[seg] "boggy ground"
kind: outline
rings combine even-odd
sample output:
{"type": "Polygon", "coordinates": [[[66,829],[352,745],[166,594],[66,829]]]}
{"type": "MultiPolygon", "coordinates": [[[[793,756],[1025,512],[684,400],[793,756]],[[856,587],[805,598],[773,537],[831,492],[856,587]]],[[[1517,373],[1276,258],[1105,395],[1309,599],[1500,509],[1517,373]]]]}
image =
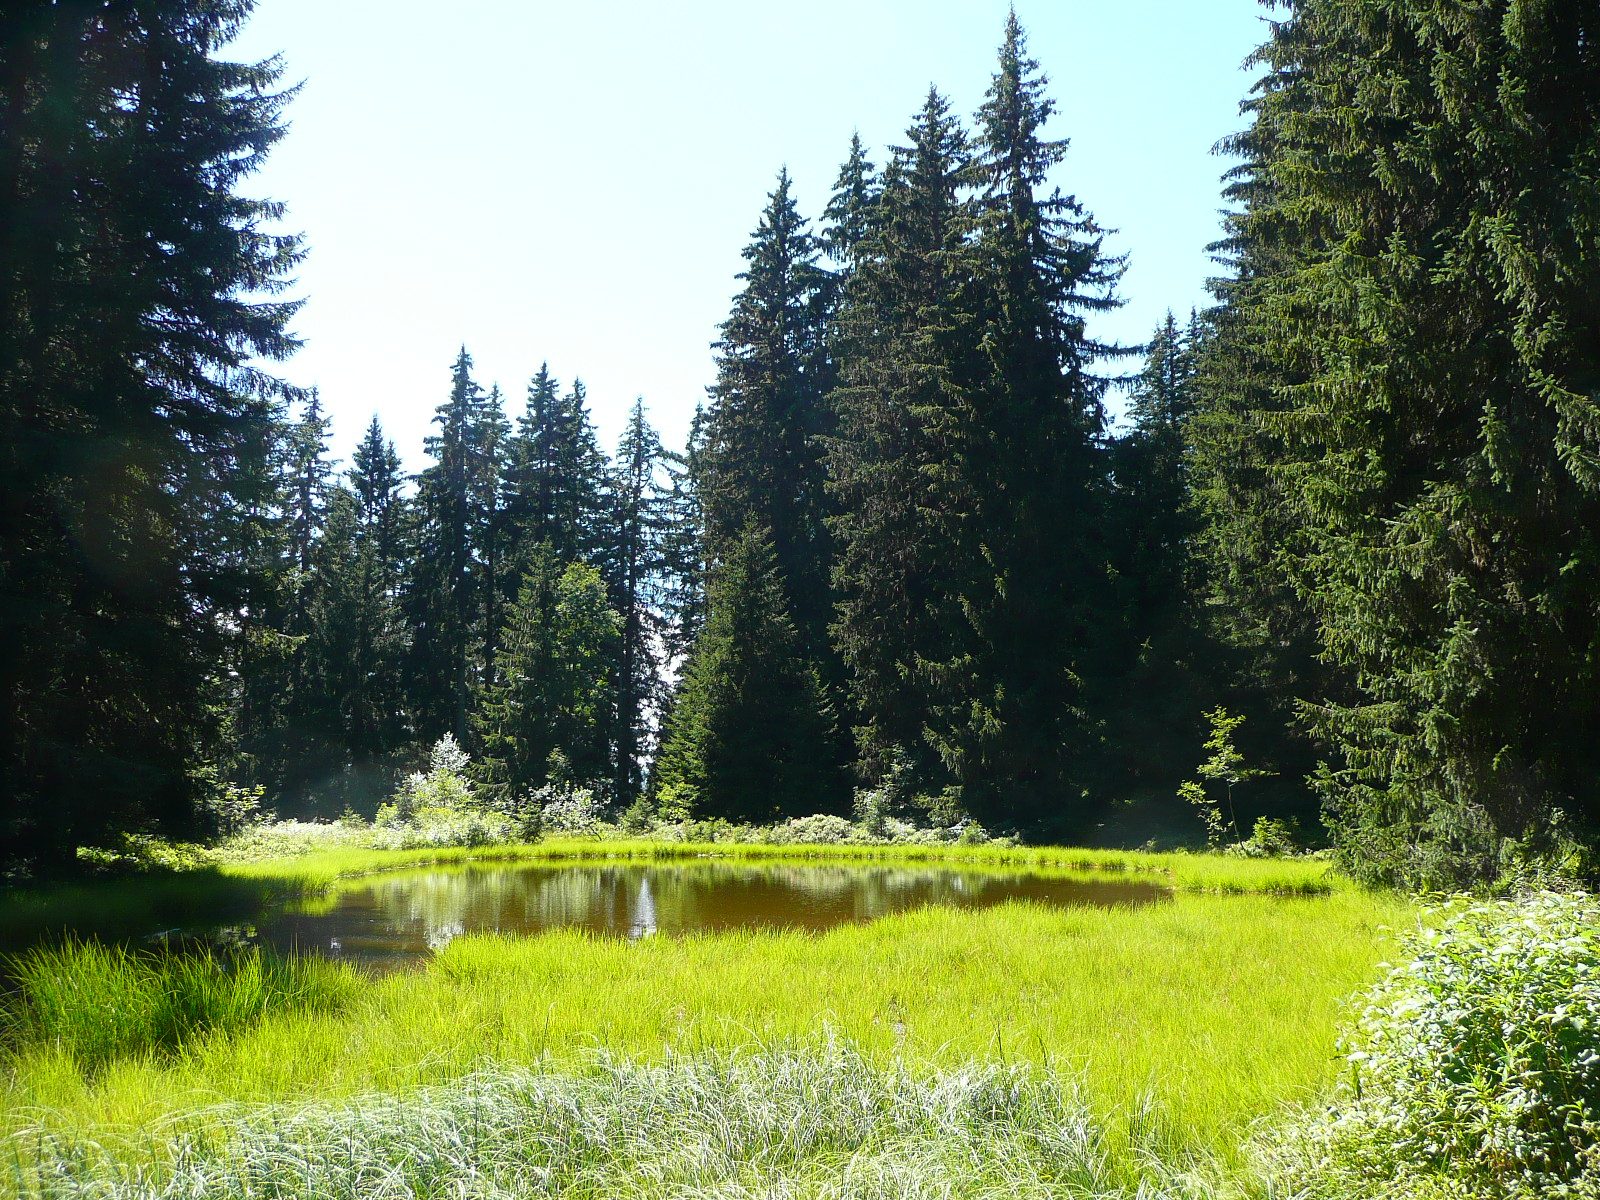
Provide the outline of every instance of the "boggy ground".
{"type": "MultiPolygon", "coordinates": [[[[1191,1169],[1229,1174],[1254,1123],[1319,1096],[1336,1071],[1335,1042],[1348,997],[1375,977],[1393,929],[1416,920],[1406,901],[1340,886],[1320,864],[1033,849],[863,849],[570,843],[490,850],[498,858],[725,855],[1002,865],[1163,878],[1178,890],[1174,903],[1135,909],[927,909],[822,933],[737,933],[629,943],[576,933],[456,939],[424,969],[371,980],[323,962],[255,971],[270,983],[243,995],[238,964],[210,965],[217,986],[188,980],[186,1014],[132,1022],[117,1040],[97,1035],[109,1015],[174,992],[173,965],[79,949],[36,955],[12,1006],[3,1097],[13,1190],[69,1195],[131,1181],[150,1194],[512,1194],[545,1183],[589,1194],[947,1194],[1020,1193],[1049,1186],[1108,1196],[1191,1169]],[[808,1135],[788,1117],[832,1077],[863,1113],[823,1104],[808,1135]],[[356,1162],[394,1167],[382,1185],[350,1173],[356,1162]],[[635,1134],[615,1133],[636,1106],[653,1114],[635,1134]],[[593,1114],[593,1126],[560,1115],[574,1107],[593,1114]],[[480,1134],[480,1154],[459,1148],[480,1134]]],[[[472,853],[347,851],[205,873],[203,887],[254,883],[281,895],[330,889],[367,871],[462,859],[472,853]]],[[[93,889],[17,901],[31,921],[91,904],[93,889]]],[[[108,886],[109,903],[137,885],[108,886]]]]}

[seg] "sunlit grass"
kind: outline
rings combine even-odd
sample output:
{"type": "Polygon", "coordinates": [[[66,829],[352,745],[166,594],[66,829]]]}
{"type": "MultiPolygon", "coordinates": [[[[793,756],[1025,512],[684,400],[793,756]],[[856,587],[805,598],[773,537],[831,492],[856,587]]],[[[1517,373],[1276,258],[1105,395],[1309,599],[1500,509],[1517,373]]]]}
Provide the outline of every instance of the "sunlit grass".
{"type": "Polygon", "coordinates": [[[72,1062],[86,1078],[117,1059],[174,1053],[207,1033],[236,1033],[270,1013],[336,1011],[362,991],[362,978],[347,965],[311,958],[281,958],[250,948],[224,953],[153,954],[92,942],[37,947],[6,962],[11,987],[0,1002],[0,1027],[10,1045],[40,1049],[72,1062]]]}
{"type": "Polygon", "coordinates": [[[1133,1195],[1118,1169],[1126,1159],[1107,1148],[1071,1079],[1020,1066],[968,1064],[941,1072],[867,1060],[847,1047],[820,1041],[811,1044],[667,1058],[656,1066],[601,1054],[575,1070],[551,1074],[512,1068],[484,1069],[456,1083],[400,1097],[379,1095],[273,1113],[219,1113],[169,1129],[165,1156],[153,1161],[111,1141],[46,1142],[41,1157],[57,1169],[36,1173],[33,1160],[18,1165],[17,1191],[46,1197],[111,1196],[436,1197],[478,1196],[754,1197],[1104,1197],[1133,1195]]]}
{"type": "Polygon", "coordinates": [[[1318,895],[1349,887],[1323,860],[1304,858],[1246,858],[1217,854],[1179,852],[1159,853],[1055,847],[820,845],[674,842],[655,839],[550,839],[532,844],[388,851],[347,848],[318,852],[298,858],[232,865],[222,869],[225,877],[277,883],[308,894],[345,880],[377,872],[429,865],[487,861],[568,862],[681,862],[685,861],[754,862],[932,863],[944,867],[1032,869],[1093,875],[1112,874],[1167,884],[1181,890],[1235,894],[1256,893],[1318,895]]]}
{"type": "Polygon", "coordinates": [[[574,1066],[598,1049],[647,1062],[666,1056],[833,1035],[859,1047],[867,1060],[950,1067],[965,1061],[1022,1064],[1082,1079],[1085,1102],[1112,1146],[1162,1142],[1175,1155],[1230,1150],[1251,1120],[1287,1101],[1311,1099],[1331,1076],[1335,1031],[1344,998],[1371,978],[1386,942],[1383,926],[1410,919],[1403,903],[1360,892],[1318,898],[1182,895],[1172,904],[1131,909],[1057,909],[1017,904],[977,912],[928,909],[817,935],[740,933],[627,943],[563,931],[526,939],[478,936],[457,939],[425,970],[378,979],[339,1013],[270,1013],[248,1028],[199,1036],[174,1057],[128,1055],[91,1074],[58,1045],[25,1046],[15,1055],[4,1101],[12,1126],[40,1121],[79,1133],[136,1127],[222,1101],[251,1104],[297,1102],[443,1085],[494,1065],[574,1066]]]}

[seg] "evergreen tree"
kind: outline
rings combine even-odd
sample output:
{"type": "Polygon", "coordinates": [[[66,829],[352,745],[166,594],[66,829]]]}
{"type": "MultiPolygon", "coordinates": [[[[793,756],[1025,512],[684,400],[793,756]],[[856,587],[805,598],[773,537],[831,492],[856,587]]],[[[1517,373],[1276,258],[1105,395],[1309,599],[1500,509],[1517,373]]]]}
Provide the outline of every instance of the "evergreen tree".
{"type": "Polygon", "coordinates": [[[597,570],[583,563],[562,564],[547,546],[535,552],[503,634],[503,670],[499,679],[483,695],[474,720],[482,748],[480,761],[486,785],[508,806],[520,805],[531,791],[549,780],[552,753],[559,752],[567,762],[574,781],[602,782],[612,774],[606,746],[607,719],[613,702],[611,672],[622,621],[609,606],[605,585],[597,570]]]}
{"type": "Polygon", "coordinates": [[[425,441],[434,463],[419,475],[417,494],[417,547],[407,606],[414,634],[410,677],[413,709],[419,731],[426,741],[446,731],[462,742],[467,736],[476,605],[474,601],[474,497],[476,489],[476,450],[473,443],[484,398],[480,386],[471,378],[472,360],[463,346],[453,366],[449,398],[437,409],[434,420],[439,430],[425,441]]]}
{"type": "Polygon", "coordinates": [[[132,827],[190,836],[197,831],[202,761],[217,750],[206,682],[251,585],[248,538],[260,475],[254,471],[273,435],[273,380],[252,364],[283,358],[295,344],[285,329],[295,306],[278,298],[301,252],[296,238],[269,232],[282,208],[238,190],[283,132],[279,64],[228,62],[222,51],[251,9],[249,3],[194,0],[129,6],[68,1],[9,6],[0,17],[0,94],[7,98],[0,140],[0,585],[0,856],[41,869],[72,863],[74,849],[132,827]]]}
{"type": "Polygon", "coordinates": [[[998,68],[980,111],[973,175],[978,188],[976,225],[966,251],[978,354],[931,426],[944,458],[936,506],[946,524],[968,631],[942,656],[936,671],[946,684],[932,724],[934,744],[961,786],[967,808],[984,821],[1061,829],[1084,818],[1067,799],[1078,788],[1092,736],[1080,707],[1083,672],[1092,665],[1095,616],[1103,597],[1106,551],[1098,535],[1105,507],[1097,442],[1102,431],[1104,379],[1095,373],[1096,361],[1116,351],[1088,336],[1086,316],[1121,303],[1112,294],[1122,263],[1103,252],[1103,234],[1075,199],[1044,190],[1050,171],[1065,158],[1066,144],[1040,135],[1054,108],[1014,13],[1009,17],[998,68]]]}
{"type": "Polygon", "coordinates": [[[400,460],[393,443],[385,438],[379,419],[374,415],[361,442],[354,451],[348,478],[357,500],[360,522],[364,537],[373,544],[377,562],[384,574],[390,596],[398,596],[400,572],[404,562],[405,518],[404,479],[400,460]]]}
{"type": "Polygon", "coordinates": [[[663,619],[662,637],[664,658],[669,665],[686,659],[705,621],[706,540],[704,516],[696,484],[701,473],[700,460],[704,442],[704,409],[697,405],[683,455],[665,454],[668,491],[663,503],[664,530],[661,549],[663,577],[662,613],[663,619]]]}
{"type": "Polygon", "coordinates": [[[715,562],[752,519],[770,531],[780,572],[806,652],[819,662],[829,657],[826,630],[831,608],[829,581],[831,550],[823,519],[826,511],[821,439],[828,431],[823,314],[825,275],[817,263],[819,248],[795,207],[787,171],[783,171],[744,256],[743,286],[717,341],[717,382],[711,389],[697,461],[697,491],[704,518],[708,555],[715,562]]]}
{"type": "Polygon", "coordinates": [[[1346,865],[1368,876],[1436,884],[1496,878],[1519,854],[1544,847],[1565,823],[1589,835],[1595,825],[1600,690],[1593,650],[1600,571],[1596,389],[1600,357],[1593,338],[1599,207],[1590,169],[1600,137],[1600,74],[1594,14],[1582,5],[1356,3],[1352,0],[1302,0],[1277,24],[1259,59],[1268,71],[1255,108],[1255,174],[1241,222],[1241,283],[1226,295],[1231,319],[1258,336],[1258,359],[1226,399],[1261,436],[1245,441],[1283,534],[1272,564],[1317,625],[1322,655],[1341,672],[1334,695],[1302,694],[1313,723],[1335,754],[1319,778],[1346,865]]]}
{"type": "Polygon", "coordinates": [[[340,569],[354,639],[350,682],[340,703],[345,746],[356,771],[381,775],[380,767],[405,746],[410,732],[406,712],[403,671],[410,642],[400,606],[404,579],[402,475],[398,456],[374,417],[361,444],[356,449],[348,476],[350,491],[349,535],[343,535],[346,519],[335,520],[331,505],[326,537],[330,558],[342,554],[340,569]]]}
{"type": "Polygon", "coordinates": [[[561,562],[589,561],[597,557],[602,539],[600,529],[605,513],[603,492],[606,466],[587,407],[586,390],[578,380],[564,396],[544,365],[529,384],[527,403],[510,445],[506,484],[506,518],[521,560],[527,560],[536,547],[548,544],[561,562]]]}
{"type": "Polygon", "coordinates": [[[646,419],[642,400],[636,400],[616,454],[611,487],[610,546],[605,558],[612,602],[621,619],[615,682],[615,789],[618,800],[627,804],[641,792],[653,716],[663,699],[661,650],[666,635],[665,596],[671,491],[663,477],[669,461],[657,435],[646,419]]]}
{"type": "Polygon", "coordinates": [[[475,411],[469,435],[471,458],[469,501],[471,508],[470,541],[473,549],[474,591],[479,602],[474,642],[479,648],[476,683],[491,688],[496,680],[505,594],[511,580],[517,578],[515,532],[508,519],[503,464],[511,433],[498,386],[493,386],[484,404],[475,411]]]}
{"type": "Polygon", "coordinates": [[[862,769],[874,779],[896,762],[910,763],[924,790],[934,791],[950,782],[929,741],[935,682],[924,668],[941,653],[959,622],[949,551],[929,502],[929,488],[941,466],[928,430],[932,414],[946,404],[957,366],[971,356],[962,343],[960,253],[972,214],[963,192],[968,153],[966,136],[943,98],[934,90],[889,164],[875,216],[855,253],[836,336],[843,376],[830,401],[838,416],[838,431],[828,444],[828,466],[835,510],[830,519],[839,551],[833,575],[839,598],[833,636],[846,667],[862,769]]]}
{"type": "Polygon", "coordinates": [[[853,266],[859,250],[871,230],[874,211],[880,191],[873,164],[867,157],[859,133],[853,133],[848,156],[835,182],[833,192],[823,214],[824,226],[820,242],[830,258],[846,271],[853,266]]]}
{"type": "MultiPolygon", "coordinates": [[[[318,391],[314,387],[307,395],[302,415],[292,429],[288,447],[288,518],[292,566],[302,583],[309,575],[317,539],[320,534],[327,506],[330,483],[334,470],[327,453],[329,422],[323,412],[318,391]]],[[[301,587],[297,585],[296,620],[304,622],[303,602],[297,597],[301,587]]]]}
{"type": "Polygon", "coordinates": [[[657,786],[687,789],[696,815],[759,823],[828,810],[840,790],[832,764],[830,716],[821,682],[791,618],[772,542],[751,522],[727,548],[711,575],[708,591],[708,615],[669,714],[654,779],[657,786]]]}

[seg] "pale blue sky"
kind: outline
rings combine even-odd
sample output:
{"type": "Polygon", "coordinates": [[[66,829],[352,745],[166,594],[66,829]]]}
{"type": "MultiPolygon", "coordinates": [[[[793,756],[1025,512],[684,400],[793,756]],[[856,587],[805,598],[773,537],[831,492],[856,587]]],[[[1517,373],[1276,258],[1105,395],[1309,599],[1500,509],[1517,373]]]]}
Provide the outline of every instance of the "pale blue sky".
{"type": "MultiPolygon", "coordinates": [[[[816,218],[856,128],[880,165],[933,82],[969,115],[989,82],[1008,0],[819,0],[787,6],[747,0],[590,0],[584,3],[506,0],[262,0],[234,53],[255,56],[281,51],[304,90],[290,110],[292,128],[250,190],[287,202],[290,227],[304,231],[311,250],[297,289],[308,300],[295,325],[306,346],[282,371],[295,383],[319,385],[334,422],[334,450],[343,457],[375,410],[413,469],[456,350],[465,341],[484,386],[498,382],[518,412],[528,377],[546,359],[562,382],[581,375],[608,448],[637,394],[670,444],[678,444],[713,372],[710,344],[735,287],[740,255],[780,165],[788,164],[804,211],[816,218]]],[[[1122,310],[1098,320],[1100,336],[1141,342],[1164,311],[1203,303],[1224,165],[1209,148],[1240,125],[1237,107],[1251,80],[1239,67],[1266,30],[1256,0],[1016,0],[1059,109],[1052,134],[1073,139],[1058,182],[1116,231],[1110,248],[1131,254],[1122,310]]]]}

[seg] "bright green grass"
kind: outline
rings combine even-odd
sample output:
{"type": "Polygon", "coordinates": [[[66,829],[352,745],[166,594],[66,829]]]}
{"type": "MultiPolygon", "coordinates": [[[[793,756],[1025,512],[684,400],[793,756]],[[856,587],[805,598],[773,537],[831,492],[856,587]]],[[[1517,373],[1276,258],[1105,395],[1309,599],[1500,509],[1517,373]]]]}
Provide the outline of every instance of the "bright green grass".
{"type": "Polygon", "coordinates": [[[670,1058],[658,1066],[602,1055],[578,1071],[547,1073],[507,1067],[487,1069],[448,1086],[263,1113],[214,1114],[210,1125],[185,1120],[163,1130],[165,1155],[136,1161],[125,1146],[82,1139],[46,1141],[37,1157],[49,1170],[18,1161],[10,1174],[16,1193],[43,1199],[270,1196],[278,1200],[591,1197],[852,1200],[1048,1200],[1157,1200],[1184,1185],[1149,1158],[1132,1186],[1118,1175],[1124,1156],[1110,1151],[1070,1079],[1017,1066],[971,1065],[939,1073],[868,1061],[845,1046],[823,1042],[670,1058]]]}
{"type": "Polygon", "coordinates": [[[923,864],[972,869],[1029,869],[1053,874],[1098,877],[1107,875],[1167,885],[1181,891],[1239,894],[1322,895],[1351,888],[1325,862],[1312,859],[1246,859],[1214,854],[1134,852],[1055,847],[788,845],[672,842],[655,840],[573,838],[518,844],[402,850],[340,847],[288,858],[210,866],[164,875],[0,892],[0,949],[18,950],[53,936],[94,935],[109,938],[142,936],[163,929],[246,921],[267,906],[330,895],[375,873],[479,862],[571,863],[688,861],[923,864]]]}
{"type": "Polygon", "coordinates": [[[391,851],[348,848],[318,852],[298,858],[232,865],[222,868],[223,877],[275,883],[312,894],[341,880],[382,871],[426,865],[484,861],[679,861],[701,859],[735,862],[793,861],[822,862],[922,863],[979,868],[1028,868],[1089,874],[1112,873],[1165,882],[1181,890],[1229,893],[1324,894],[1339,889],[1342,883],[1325,862],[1313,859],[1248,859],[1217,854],[1159,853],[1053,847],[932,846],[920,845],[826,845],[691,843],[641,839],[549,839],[535,844],[391,851]]]}
{"type": "MultiPolygon", "coordinates": [[[[812,1158],[796,1158],[769,1180],[785,1194],[810,1195],[848,1150],[852,1162],[901,1164],[855,1194],[1013,1194],[1032,1176],[1039,1140],[1072,1125],[1088,1158],[1062,1166],[1133,1188],[1193,1161],[1233,1162],[1252,1123],[1297,1102],[1314,1102],[1330,1081],[1345,998],[1373,979],[1394,927],[1416,920],[1406,901],[1353,889],[1317,862],[1046,848],[787,846],[572,840],[521,846],[403,851],[347,849],[103,885],[49,890],[0,900],[0,934],[88,927],[111,912],[130,930],[288,900],[330,895],[374,872],[476,861],[655,861],[924,863],[965,869],[1006,868],[1167,883],[1175,901],[1136,908],[1062,910],[1018,904],[977,911],[928,909],[822,933],[738,933],[624,943],[565,931],[528,938],[459,938],[425,969],[326,991],[333,1001],[300,1003],[294,989],[245,987],[240,1008],[215,977],[198,991],[242,1019],[200,1020],[96,1042],[96,999],[127,972],[109,959],[92,970],[40,957],[33,984],[67,1004],[71,1038],[13,1026],[0,1083],[0,1151],[114,1164],[85,1180],[92,1190],[141,1161],[176,1157],[198,1172],[234,1170],[219,1144],[262,1145],[313,1180],[336,1169],[337,1150],[287,1147],[249,1131],[303,1119],[359,1142],[363,1129],[407,1157],[388,1116],[427,1089],[436,1114],[418,1113],[417,1139],[451,1138],[462,1094],[531,1069],[553,1087],[589,1088],[597,1053],[613,1064],[674,1062],[690,1073],[723,1070],[729,1054],[824,1060],[838,1045],[861,1057],[859,1087],[892,1109],[906,1073],[937,1091],[976,1072],[1011,1069],[1070,1090],[1070,1102],[1040,1102],[1065,1123],[1032,1129],[1026,1105],[953,1191],[948,1146],[985,1143],[969,1112],[914,1128],[899,1120],[812,1158]]],[[[661,1110],[658,1121],[703,1146],[738,1133],[749,1153],[782,1157],[790,1133],[771,1116],[794,1098],[777,1092],[702,1101],[698,1114],[661,1110]]],[[[672,1176],[652,1155],[677,1152],[646,1137],[632,1182],[592,1194],[655,1194],[672,1176]]],[[[438,1194],[458,1195],[476,1166],[445,1154],[438,1194]]],[[[634,1170],[590,1145],[572,1170],[634,1170]]],[[[572,1133],[559,1121],[530,1133],[527,1153],[572,1133]]],[[[696,1176],[728,1196],[762,1177],[696,1176]]],[[[185,985],[175,978],[132,989],[146,998],[185,985]]],[[[532,1169],[509,1142],[505,1170],[532,1169]]],[[[677,1096],[678,1076],[650,1076],[677,1096]]]]}
{"type": "Polygon", "coordinates": [[[1402,902],[1353,891],[1317,898],[1184,894],[1168,905],[1098,910],[1009,905],[976,912],[928,909],[817,935],[757,933],[622,942],[560,932],[527,939],[462,937],[424,971],[379,979],[339,1012],[270,1014],[242,1031],[199,1035],[177,1057],[127,1056],[88,1076],[70,1052],[47,1044],[17,1053],[2,1100],[12,1127],[40,1122],[80,1133],[141,1126],[220,1102],[296,1102],[445,1084],[496,1063],[568,1067],[601,1049],[636,1059],[836,1035],[879,1064],[895,1059],[946,1067],[968,1061],[1023,1063],[1082,1078],[1086,1103],[1114,1143],[1137,1131],[1141,1146],[1155,1138],[1173,1154],[1232,1152],[1251,1121],[1287,1102],[1310,1100],[1329,1081],[1343,999],[1370,980],[1387,941],[1383,928],[1413,919],[1402,902]]]}

